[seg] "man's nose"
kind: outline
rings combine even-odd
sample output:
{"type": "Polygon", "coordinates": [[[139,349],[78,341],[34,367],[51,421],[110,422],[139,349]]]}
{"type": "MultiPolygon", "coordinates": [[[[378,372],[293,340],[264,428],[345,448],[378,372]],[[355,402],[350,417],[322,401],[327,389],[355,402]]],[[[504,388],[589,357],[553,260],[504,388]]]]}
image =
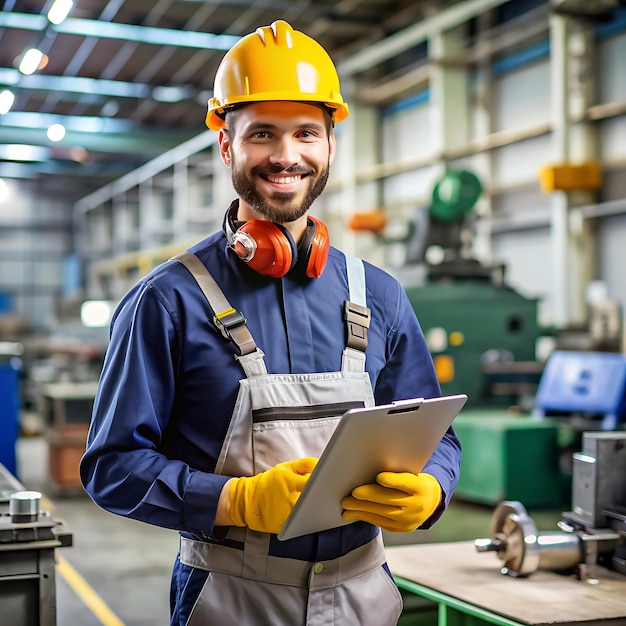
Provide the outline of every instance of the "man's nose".
{"type": "Polygon", "coordinates": [[[270,159],[271,163],[277,165],[281,165],[285,169],[300,162],[300,153],[297,142],[291,138],[280,138],[275,143],[270,159]]]}

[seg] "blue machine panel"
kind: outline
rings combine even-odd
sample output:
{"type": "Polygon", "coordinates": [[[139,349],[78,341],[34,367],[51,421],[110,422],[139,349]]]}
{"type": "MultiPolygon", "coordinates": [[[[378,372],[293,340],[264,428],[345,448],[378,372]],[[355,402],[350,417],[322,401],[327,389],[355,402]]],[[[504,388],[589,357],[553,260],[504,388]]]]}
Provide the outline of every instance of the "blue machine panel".
{"type": "Polygon", "coordinates": [[[618,422],[626,417],[626,356],[622,354],[592,352],[554,351],[550,356],[540,380],[535,402],[535,416],[547,415],[551,412],[592,414],[602,416],[602,430],[614,430],[618,422]]]}

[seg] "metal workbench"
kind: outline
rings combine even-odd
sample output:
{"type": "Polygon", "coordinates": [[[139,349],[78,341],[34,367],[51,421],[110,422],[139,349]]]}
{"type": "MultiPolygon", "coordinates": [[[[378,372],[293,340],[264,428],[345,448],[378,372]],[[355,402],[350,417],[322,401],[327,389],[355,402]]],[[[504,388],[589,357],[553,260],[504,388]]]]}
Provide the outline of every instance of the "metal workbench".
{"type": "Polygon", "coordinates": [[[62,524],[51,517],[47,512],[39,510],[38,503],[31,508],[27,514],[16,514],[11,511],[11,494],[25,494],[25,503],[34,492],[30,492],[0,463],[0,622],[5,626],[56,626],[55,549],[72,545],[72,535],[62,528],[62,524]]]}
{"type": "Polygon", "coordinates": [[[413,614],[407,611],[400,623],[405,624],[446,626],[452,624],[495,624],[501,626],[545,626],[549,624],[564,626],[614,626],[626,624],[626,577],[608,570],[599,573],[596,583],[582,582],[574,577],[547,571],[539,571],[527,578],[513,578],[500,574],[500,563],[494,555],[493,560],[477,552],[473,541],[436,544],[418,544],[386,548],[389,566],[398,586],[409,601],[413,594],[423,600],[413,614]]]}

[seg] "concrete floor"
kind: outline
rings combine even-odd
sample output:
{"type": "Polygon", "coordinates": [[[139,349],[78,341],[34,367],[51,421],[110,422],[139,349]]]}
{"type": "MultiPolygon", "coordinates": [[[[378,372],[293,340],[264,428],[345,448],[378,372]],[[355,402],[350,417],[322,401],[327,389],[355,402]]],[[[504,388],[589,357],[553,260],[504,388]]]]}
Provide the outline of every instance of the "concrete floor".
{"type": "MultiPolygon", "coordinates": [[[[41,491],[45,497],[41,508],[50,512],[55,520],[62,520],[65,530],[73,534],[73,546],[57,550],[57,557],[63,564],[57,564],[57,626],[77,625],[84,626],[166,626],[169,621],[169,582],[171,567],[176,556],[178,537],[176,532],[158,528],[116,516],[99,509],[86,495],[61,496],[55,494],[48,477],[48,447],[42,436],[21,437],[17,444],[19,481],[27,488],[41,491]]],[[[386,545],[467,540],[489,536],[493,507],[454,501],[451,506],[433,529],[407,534],[385,534],[386,545]]],[[[560,516],[560,510],[529,511],[540,530],[553,530],[560,516]]],[[[485,554],[485,560],[499,568],[499,563],[493,554],[485,554]]]]}

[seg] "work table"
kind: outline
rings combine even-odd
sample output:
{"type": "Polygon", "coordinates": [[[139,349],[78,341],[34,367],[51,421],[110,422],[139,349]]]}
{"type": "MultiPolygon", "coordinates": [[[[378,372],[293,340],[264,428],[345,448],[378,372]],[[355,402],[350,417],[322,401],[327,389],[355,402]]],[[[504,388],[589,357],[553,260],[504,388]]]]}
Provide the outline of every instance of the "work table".
{"type": "Polygon", "coordinates": [[[501,562],[494,553],[478,553],[472,541],[435,544],[418,544],[388,547],[386,551],[389,566],[399,588],[438,603],[439,626],[445,626],[448,608],[483,618],[485,622],[511,626],[520,624],[538,626],[550,624],[571,625],[626,624],[626,576],[601,568],[595,568],[600,572],[597,583],[579,581],[575,576],[540,570],[525,578],[513,578],[500,573],[501,562]]]}

